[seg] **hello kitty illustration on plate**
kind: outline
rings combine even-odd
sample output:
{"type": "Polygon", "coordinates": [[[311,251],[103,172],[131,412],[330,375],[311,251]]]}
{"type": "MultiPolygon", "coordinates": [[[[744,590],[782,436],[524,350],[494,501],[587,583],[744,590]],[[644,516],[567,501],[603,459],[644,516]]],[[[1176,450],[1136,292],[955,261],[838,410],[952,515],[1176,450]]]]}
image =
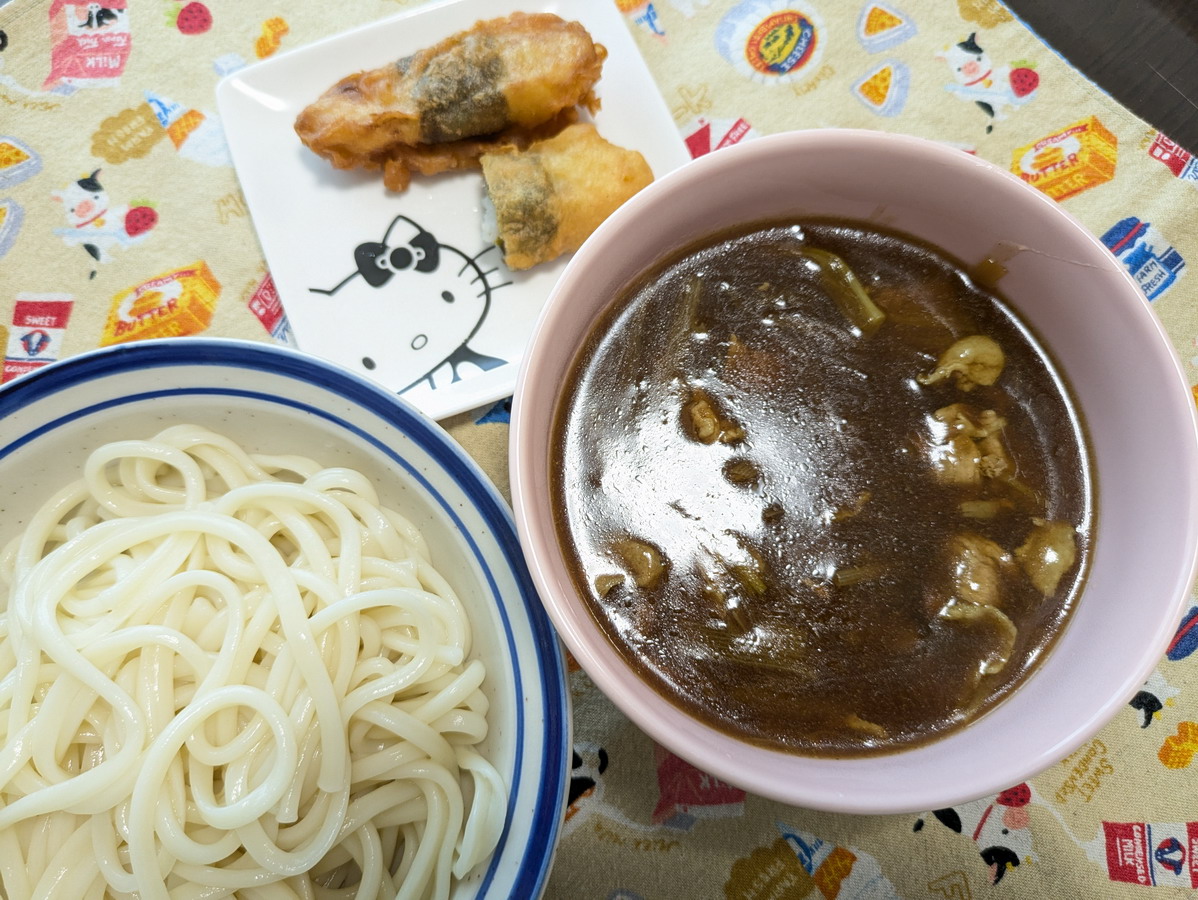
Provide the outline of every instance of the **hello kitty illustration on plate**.
{"type": "Polygon", "coordinates": [[[508,361],[473,350],[469,344],[487,318],[494,290],[508,285],[495,265],[488,267],[482,258],[499,248],[492,244],[474,256],[438,240],[434,234],[406,215],[396,215],[380,239],[358,243],[353,252],[354,270],[330,288],[309,287],[310,293],[326,295],[368,321],[393,320],[402,324],[383,333],[368,331],[360,336],[361,366],[366,372],[389,382],[407,384],[398,392],[403,394],[421,385],[434,389],[443,384],[457,382],[472,370],[488,371],[503,365],[508,361]]]}

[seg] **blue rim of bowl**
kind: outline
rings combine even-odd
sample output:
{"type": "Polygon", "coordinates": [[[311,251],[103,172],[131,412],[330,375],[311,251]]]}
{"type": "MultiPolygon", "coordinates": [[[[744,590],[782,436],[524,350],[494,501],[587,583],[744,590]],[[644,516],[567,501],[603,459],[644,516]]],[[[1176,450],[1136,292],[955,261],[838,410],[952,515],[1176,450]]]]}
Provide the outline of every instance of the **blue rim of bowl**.
{"type": "MultiPolygon", "coordinates": [[[[518,587],[533,639],[546,709],[542,754],[545,774],[558,773],[558,778],[539,778],[528,841],[507,896],[535,897],[544,892],[564,811],[570,719],[562,649],[536,593],[519,544],[512,515],[480,470],[439,426],[401,398],[353,374],[299,352],[256,342],[203,338],[146,340],[93,351],[52,363],[0,387],[0,421],[30,402],[49,397],[67,388],[135,368],[210,366],[255,370],[310,383],[349,400],[403,433],[432,458],[464,493],[487,524],[518,587]]],[[[0,446],[0,460],[38,436],[85,415],[153,398],[211,395],[257,399],[297,409],[329,421],[365,440],[412,476],[458,528],[487,579],[491,596],[500,596],[491,569],[453,507],[411,463],[370,434],[326,410],[277,395],[232,388],[177,388],[149,390],[102,402],[58,418],[0,446]]],[[[477,892],[483,898],[494,880],[505,849],[513,814],[524,799],[517,789],[510,794],[503,832],[477,892]]],[[[517,748],[525,745],[524,693],[519,669],[514,667],[517,748]]],[[[517,657],[507,608],[498,608],[512,660],[517,657]]],[[[516,753],[512,783],[520,786],[524,754],[516,753]]]]}

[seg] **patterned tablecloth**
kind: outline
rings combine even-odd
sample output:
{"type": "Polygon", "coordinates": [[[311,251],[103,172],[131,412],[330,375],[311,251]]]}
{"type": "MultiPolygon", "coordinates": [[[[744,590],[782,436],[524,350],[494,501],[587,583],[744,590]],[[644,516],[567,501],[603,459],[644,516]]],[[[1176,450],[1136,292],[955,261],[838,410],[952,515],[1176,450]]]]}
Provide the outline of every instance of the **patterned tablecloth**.
{"type": "MultiPolygon", "coordinates": [[[[258,0],[104,0],[16,0],[0,9],[0,342],[5,382],[51,360],[103,345],[175,333],[288,341],[286,319],[260,252],[215,113],[214,88],[222,73],[403,9],[395,0],[342,3],[258,0]],[[173,303],[169,286],[183,284],[193,303],[173,303]]],[[[1198,606],[1192,607],[1144,690],[1094,740],[1032,781],[951,809],[880,818],[824,814],[767,802],[708,776],[659,747],[621,716],[580,671],[572,671],[575,757],[567,820],[547,896],[558,898],[835,898],[839,900],[1135,897],[1155,888],[1177,894],[1198,884],[1198,606]]],[[[1186,264],[1197,259],[1198,160],[1090,84],[994,0],[592,0],[617,3],[693,156],[785,129],[850,126],[916,134],[948,143],[1016,172],[1080,218],[1126,266],[1150,298],[1194,380],[1198,380],[1198,282],[1186,264]]],[[[448,419],[444,424],[506,492],[506,404],[448,419]]]]}

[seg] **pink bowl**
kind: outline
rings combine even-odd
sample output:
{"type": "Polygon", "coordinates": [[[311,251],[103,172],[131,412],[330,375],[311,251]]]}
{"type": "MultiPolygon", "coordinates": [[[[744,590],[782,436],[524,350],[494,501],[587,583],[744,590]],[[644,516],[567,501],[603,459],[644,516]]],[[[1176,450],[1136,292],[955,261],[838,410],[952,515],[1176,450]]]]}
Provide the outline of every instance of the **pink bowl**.
{"type": "Polygon", "coordinates": [[[1093,736],[1139,689],[1165,651],[1190,593],[1198,543],[1198,436],[1194,401],[1169,340],[1139,288],[1102,244],[1050,198],[983,160],[932,142],[875,132],[824,130],[775,135],[714,153],[686,165],[641,192],[606,221],[569,263],[535,327],[516,389],[510,443],[512,487],[518,531],[538,590],[556,628],[583,669],[617,706],[655,740],[700,768],[748,791],[791,804],[833,811],[880,814],[938,809],[1003,790],[1055,764],[1093,736]],[[1008,261],[999,289],[1046,343],[1072,385],[1090,434],[1098,500],[1092,568],[1080,602],[1051,652],[1009,698],[965,727],[926,745],[888,755],[848,759],[812,758],[755,747],[709,728],[664,699],[630,670],[600,631],[572,586],[553,527],[547,472],[550,423],[570,362],[593,321],[629,280],[673,250],[728,226],[790,215],[831,216],[870,220],[921,237],[969,264],[997,254],[1008,261]]]}

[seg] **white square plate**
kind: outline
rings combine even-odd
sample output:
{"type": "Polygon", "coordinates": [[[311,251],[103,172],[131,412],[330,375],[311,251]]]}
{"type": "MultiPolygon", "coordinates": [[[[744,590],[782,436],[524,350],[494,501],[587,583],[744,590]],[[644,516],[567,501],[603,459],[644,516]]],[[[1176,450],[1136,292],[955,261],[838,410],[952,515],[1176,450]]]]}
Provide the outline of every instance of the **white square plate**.
{"type": "Polygon", "coordinates": [[[478,171],[415,178],[403,194],[386,191],[379,172],[339,171],[304,147],[292,127],[298,112],[344,76],[363,69],[383,66],[483,20],[518,12],[550,12],[581,23],[609,51],[596,92],[603,106],[593,119],[601,134],[613,143],[641,151],[658,178],[690,159],[673,119],[612,0],[449,0],[435,3],[311,44],[232,74],[218,84],[217,100],[233,159],[262,248],[300,348],[375,379],[437,419],[510,396],[526,342],[539,311],[567,261],[565,257],[524,272],[508,272],[497,249],[485,243],[481,232],[483,183],[478,171]],[[382,289],[370,289],[358,278],[327,295],[355,270],[354,249],[360,244],[417,233],[417,227],[432,235],[439,247],[440,265],[434,273],[400,272],[382,289]]]}

